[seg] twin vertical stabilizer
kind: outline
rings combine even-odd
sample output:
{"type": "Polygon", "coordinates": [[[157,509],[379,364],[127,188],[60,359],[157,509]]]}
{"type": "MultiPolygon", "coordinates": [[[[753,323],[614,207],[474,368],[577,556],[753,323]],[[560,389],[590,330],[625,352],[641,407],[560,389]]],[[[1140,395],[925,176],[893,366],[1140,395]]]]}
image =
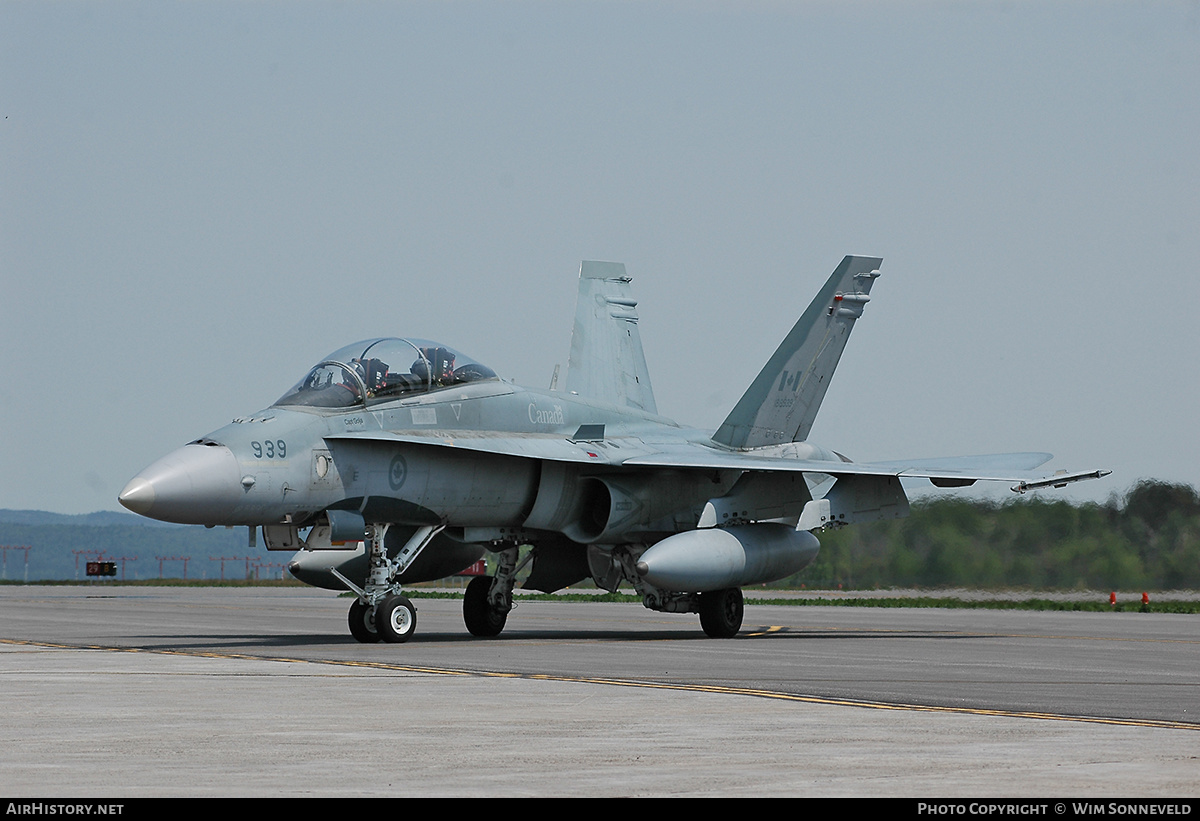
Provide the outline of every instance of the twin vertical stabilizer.
{"type": "Polygon", "coordinates": [[[715,443],[732,448],[743,449],[806,440],[854,323],[862,312],[882,259],[871,257],[846,256],[712,438],[715,443]]]}
{"type": "Polygon", "coordinates": [[[572,336],[566,381],[566,390],[588,397],[653,413],[657,412],[638,328],[638,317],[625,266],[619,263],[584,261],[581,265],[575,324],[572,336]]]}

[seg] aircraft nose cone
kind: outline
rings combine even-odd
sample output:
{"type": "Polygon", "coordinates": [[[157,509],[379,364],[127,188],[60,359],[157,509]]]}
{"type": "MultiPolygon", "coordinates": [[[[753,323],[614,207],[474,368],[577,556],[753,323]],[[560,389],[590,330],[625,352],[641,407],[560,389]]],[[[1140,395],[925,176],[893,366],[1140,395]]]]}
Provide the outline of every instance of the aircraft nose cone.
{"type": "Polygon", "coordinates": [[[217,525],[231,523],[232,510],[241,500],[243,490],[237,461],[228,447],[212,444],[192,444],[179,449],[148,466],[129,482],[118,497],[119,502],[129,510],[148,517],[176,523],[217,525]]]}
{"type": "Polygon", "coordinates": [[[118,500],[123,506],[135,513],[146,516],[153,507],[155,497],[154,484],[139,476],[130,481],[119,495],[118,500]]]}

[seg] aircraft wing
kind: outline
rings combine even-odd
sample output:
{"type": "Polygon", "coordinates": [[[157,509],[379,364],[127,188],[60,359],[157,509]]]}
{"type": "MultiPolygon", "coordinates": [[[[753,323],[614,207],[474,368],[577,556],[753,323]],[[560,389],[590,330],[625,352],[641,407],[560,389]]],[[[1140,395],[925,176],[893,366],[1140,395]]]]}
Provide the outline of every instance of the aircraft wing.
{"type": "Polygon", "coordinates": [[[661,444],[646,443],[634,437],[594,441],[565,438],[560,434],[497,434],[474,431],[413,431],[358,432],[330,435],[327,439],[347,441],[373,441],[455,448],[499,455],[564,462],[631,467],[825,474],[831,476],[868,476],[929,479],[935,485],[946,487],[965,486],[980,480],[1014,482],[1013,490],[1019,492],[1051,485],[1056,486],[1107,475],[1109,471],[1097,470],[1068,473],[1035,470],[1053,457],[1049,453],[1035,452],[932,458],[864,463],[791,458],[727,451],[687,442],[661,444]]]}
{"type": "Polygon", "coordinates": [[[623,462],[627,466],[665,467],[818,473],[834,476],[870,476],[930,479],[933,484],[945,487],[965,486],[978,481],[1003,481],[1016,483],[1012,489],[1018,492],[1050,485],[1059,486],[1072,482],[1108,475],[1109,471],[1097,470],[1071,473],[1034,470],[1052,458],[1052,454],[1037,452],[931,458],[865,463],[757,456],[742,452],[726,452],[694,447],[674,448],[646,456],[634,457],[623,462]]]}

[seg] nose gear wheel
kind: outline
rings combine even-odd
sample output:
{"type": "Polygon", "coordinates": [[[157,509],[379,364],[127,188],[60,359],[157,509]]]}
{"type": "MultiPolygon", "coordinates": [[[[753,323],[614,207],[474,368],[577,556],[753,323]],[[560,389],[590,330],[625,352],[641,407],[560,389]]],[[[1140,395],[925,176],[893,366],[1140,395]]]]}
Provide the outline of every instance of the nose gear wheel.
{"type": "Polygon", "coordinates": [[[386,598],[377,606],[375,613],[375,620],[380,637],[386,642],[393,643],[403,643],[408,641],[415,632],[416,624],[416,609],[407,597],[394,595],[386,598]]]}

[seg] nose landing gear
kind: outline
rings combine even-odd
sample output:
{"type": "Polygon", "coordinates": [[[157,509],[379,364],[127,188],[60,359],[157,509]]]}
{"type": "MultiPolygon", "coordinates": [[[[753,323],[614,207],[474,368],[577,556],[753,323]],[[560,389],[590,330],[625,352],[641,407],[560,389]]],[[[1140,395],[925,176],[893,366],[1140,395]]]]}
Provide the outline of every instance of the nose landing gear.
{"type": "Polygon", "coordinates": [[[394,559],[389,559],[385,547],[385,537],[389,525],[385,523],[367,525],[364,542],[370,563],[366,586],[360,588],[335,569],[330,571],[358,596],[349,609],[348,620],[349,629],[354,638],[363,643],[383,641],[390,643],[402,643],[411,639],[416,627],[416,608],[409,599],[401,595],[401,586],[397,580],[420,553],[445,526],[427,526],[418,528],[394,559]]]}
{"type": "Polygon", "coordinates": [[[376,624],[376,608],[356,599],[351,605],[348,616],[349,629],[354,638],[363,643],[374,643],[381,640],[376,624]]]}

